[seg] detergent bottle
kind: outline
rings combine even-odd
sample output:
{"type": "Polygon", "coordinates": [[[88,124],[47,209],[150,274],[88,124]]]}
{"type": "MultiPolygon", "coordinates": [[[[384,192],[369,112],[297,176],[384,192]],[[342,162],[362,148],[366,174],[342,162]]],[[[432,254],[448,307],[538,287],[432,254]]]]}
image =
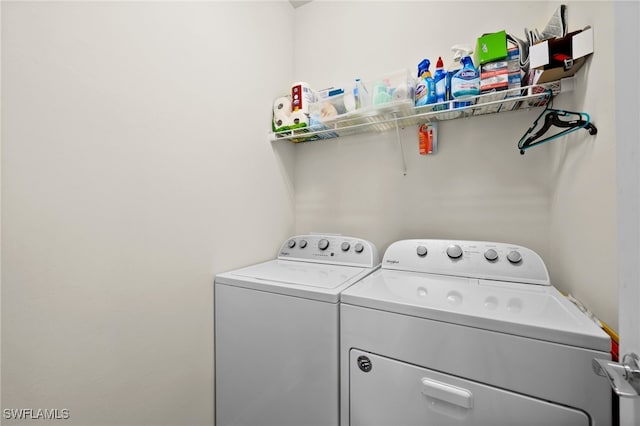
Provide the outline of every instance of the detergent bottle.
{"type": "MultiPolygon", "coordinates": [[[[434,78],[436,98],[436,103],[443,103],[447,100],[446,91],[446,73],[444,70],[443,62],[441,57],[439,57],[436,65],[436,69],[434,74],[434,78]]],[[[448,109],[448,105],[444,104],[442,105],[438,105],[438,110],[448,109]]]]}
{"type": "Polygon", "coordinates": [[[473,49],[469,46],[460,44],[461,45],[454,45],[451,49],[453,53],[453,61],[449,66],[446,73],[445,87],[446,91],[446,100],[453,100],[453,97],[451,93],[451,82],[454,75],[462,68],[461,59],[465,56],[469,56],[473,53],[473,49]]]}
{"type": "Polygon", "coordinates": [[[451,83],[451,94],[454,100],[454,108],[465,107],[473,104],[474,98],[480,94],[480,74],[477,68],[473,64],[473,62],[470,56],[465,56],[461,59],[462,69],[457,72],[452,78],[451,83]]]}
{"type": "Polygon", "coordinates": [[[415,106],[422,106],[436,102],[435,83],[433,78],[429,70],[430,61],[427,59],[422,60],[418,66],[418,80],[416,84],[415,101],[415,106]]]}

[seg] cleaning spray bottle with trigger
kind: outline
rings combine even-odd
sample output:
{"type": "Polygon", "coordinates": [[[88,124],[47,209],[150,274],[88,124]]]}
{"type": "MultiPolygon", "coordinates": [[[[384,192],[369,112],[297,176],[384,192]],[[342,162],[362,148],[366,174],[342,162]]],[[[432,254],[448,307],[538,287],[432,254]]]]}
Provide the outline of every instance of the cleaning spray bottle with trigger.
{"type": "Polygon", "coordinates": [[[452,78],[451,85],[451,93],[454,100],[454,108],[458,108],[472,105],[475,101],[475,97],[480,94],[480,74],[477,68],[474,67],[473,62],[470,56],[464,56],[461,60],[463,68],[456,73],[452,78]]]}
{"type": "Polygon", "coordinates": [[[454,75],[462,68],[461,59],[465,56],[469,56],[473,53],[473,49],[467,45],[459,44],[451,47],[453,54],[453,62],[449,66],[447,70],[445,83],[446,89],[446,100],[449,101],[453,100],[453,97],[451,93],[451,82],[454,75]]]}
{"type": "Polygon", "coordinates": [[[415,106],[422,106],[436,102],[435,83],[433,78],[429,70],[430,62],[428,59],[424,59],[419,63],[418,68],[415,98],[415,106]]]}

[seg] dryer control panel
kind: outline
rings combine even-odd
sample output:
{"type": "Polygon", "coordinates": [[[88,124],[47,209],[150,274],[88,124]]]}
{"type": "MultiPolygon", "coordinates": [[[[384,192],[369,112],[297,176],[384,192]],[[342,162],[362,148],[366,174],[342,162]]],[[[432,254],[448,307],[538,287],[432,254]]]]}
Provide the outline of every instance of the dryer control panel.
{"type": "Polygon", "coordinates": [[[541,257],[532,250],[525,247],[510,244],[491,242],[425,239],[425,240],[414,239],[395,242],[385,252],[382,265],[382,269],[390,269],[483,279],[533,284],[544,285],[551,285],[547,269],[541,257]]]}
{"type": "Polygon", "coordinates": [[[364,267],[373,267],[380,264],[379,254],[375,245],[369,241],[354,237],[335,235],[310,234],[294,236],[287,239],[281,247],[278,255],[278,259],[285,260],[298,260],[302,261],[364,267]]]}

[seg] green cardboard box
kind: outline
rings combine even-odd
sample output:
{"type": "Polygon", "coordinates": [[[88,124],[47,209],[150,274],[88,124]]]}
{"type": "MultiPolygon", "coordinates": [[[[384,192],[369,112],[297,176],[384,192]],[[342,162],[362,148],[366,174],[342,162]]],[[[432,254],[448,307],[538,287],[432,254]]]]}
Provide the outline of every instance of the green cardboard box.
{"type": "Polygon", "coordinates": [[[477,39],[476,51],[476,66],[490,62],[506,58],[507,56],[507,47],[506,32],[504,30],[497,32],[483,35],[477,39]]]}

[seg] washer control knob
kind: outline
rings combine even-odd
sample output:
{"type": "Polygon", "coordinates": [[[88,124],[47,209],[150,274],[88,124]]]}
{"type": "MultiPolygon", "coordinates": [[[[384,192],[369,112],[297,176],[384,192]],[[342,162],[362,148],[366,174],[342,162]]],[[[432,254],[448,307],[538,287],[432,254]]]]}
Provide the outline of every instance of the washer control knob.
{"type": "Polygon", "coordinates": [[[358,253],[362,253],[364,249],[364,245],[360,243],[356,243],[354,247],[355,252],[358,253]]]}
{"type": "Polygon", "coordinates": [[[520,263],[522,261],[522,257],[520,253],[518,251],[514,250],[510,252],[509,252],[507,256],[508,261],[514,264],[520,263]]]}
{"type": "Polygon", "coordinates": [[[446,250],[447,255],[451,258],[453,259],[457,259],[461,257],[463,253],[463,252],[462,248],[458,245],[450,245],[446,250]]]}
{"type": "Polygon", "coordinates": [[[318,248],[322,251],[326,250],[329,246],[329,241],[326,239],[320,239],[318,243],[318,248]]]}
{"type": "Polygon", "coordinates": [[[493,261],[497,260],[498,256],[498,253],[493,249],[489,249],[485,251],[484,256],[488,261],[493,261]]]}
{"type": "Polygon", "coordinates": [[[416,250],[418,256],[423,257],[427,255],[427,249],[426,247],[421,245],[422,246],[418,246],[416,250]]]}
{"type": "Polygon", "coordinates": [[[294,248],[296,244],[295,240],[292,239],[288,241],[288,247],[290,248],[294,248]]]}
{"type": "Polygon", "coordinates": [[[305,240],[300,240],[299,245],[300,248],[305,248],[307,245],[307,241],[305,240]]]}
{"type": "Polygon", "coordinates": [[[346,251],[345,252],[349,250],[350,248],[350,244],[347,242],[343,242],[341,245],[341,247],[342,251],[346,251]]]}

